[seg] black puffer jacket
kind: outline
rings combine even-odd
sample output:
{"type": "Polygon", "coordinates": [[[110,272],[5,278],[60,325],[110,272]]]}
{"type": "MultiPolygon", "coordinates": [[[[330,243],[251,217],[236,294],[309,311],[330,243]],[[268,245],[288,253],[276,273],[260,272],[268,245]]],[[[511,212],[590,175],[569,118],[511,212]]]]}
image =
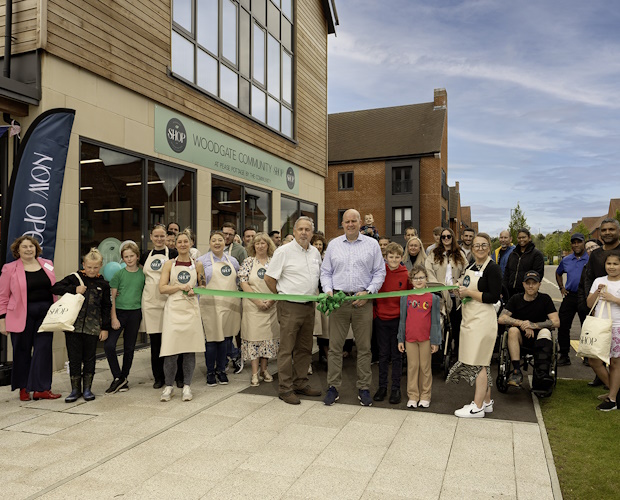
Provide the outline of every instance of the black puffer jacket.
{"type": "Polygon", "coordinates": [[[544,275],[544,259],[543,255],[535,246],[531,241],[525,248],[525,252],[521,252],[519,245],[509,256],[504,274],[504,284],[508,290],[511,297],[516,293],[524,293],[523,282],[523,278],[526,272],[533,270],[538,272],[542,278],[544,275]]]}
{"type": "MultiPolygon", "coordinates": [[[[107,281],[100,274],[93,278],[89,278],[84,272],[80,270],[79,275],[87,289],[84,295],[85,299],[79,314],[74,325],[76,333],[83,333],[91,335],[99,335],[101,330],[110,330],[111,326],[111,310],[110,287],[107,281]]],[[[52,293],[59,296],[69,293],[76,294],[76,287],[80,284],[78,279],[74,274],[70,274],[52,287],[52,293]]]]}

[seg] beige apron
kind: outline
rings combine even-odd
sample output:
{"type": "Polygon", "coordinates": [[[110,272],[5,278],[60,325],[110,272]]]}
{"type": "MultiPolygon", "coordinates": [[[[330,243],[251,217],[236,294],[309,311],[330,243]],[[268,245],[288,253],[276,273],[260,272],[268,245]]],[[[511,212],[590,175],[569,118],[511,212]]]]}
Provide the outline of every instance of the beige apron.
{"type": "MultiPolygon", "coordinates": [[[[267,311],[260,310],[251,299],[242,299],[243,310],[241,328],[241,333],[242,339],[253,342],[257,341],[272,340],[279,339],[280,333],[279,325],[277,317],[277,309],[274,305],[267,311]]],[[[248,283],[254,292],[272,294],[271,290],[268,288],[264,280],[264,276],[266,271],[265,267],[255,258],[253,261],[248,283]]]]}
{"type": "MultiPolygon", "coordinates": [[[[162,343],[160,353],[161,357],[184,353],[199,352],[205,352],[205,343],[197,296],[190,297],[181,291],[169,295],[165,304],[163,314],[162,343]]],[[[197,281],[197,274],[194,260],[191,266],[176,266],[176,258],[170,272],[170,285],[190,283],[195,288],[197,281]]]]}
{"type": "MultiPolygon", "coordinates": [[[[200,309],[207,342],[217,342],[222,341],[227,337],[235,336],[240,331],[241,315],[241,300],[237,298],[232,298],[220,296],[205,296],[200,298],[200,309]]],[[[224,258],[228,261],[215,263],[211,252],[210,257],[212,265],[212,276],[206,289],[237,291],[236,279],[237,273],[225,253],[224,258]]]]}
{"type": "MultiPolygon", "coordinates": [[[[493,304],[481,303],[473,298],[462,305],[462,321],[460,331],[459,360],[463,363],[474,366],[489,366],[494,348],[498,330],[497,317],[493,304]]],[[[486,267],[491,260],[489,256],[479,272],[469,268],[465,273],[463,280],[463,285],[474,290],[478,291],[478,283],[486,267]]]]}
{"type": "Polygon", "coordinates": [[[165,246],[165,255],[159,254],[154,255],[152,250],[144,263],[143,270],[145,277],[145,283],[142,296],[142,318],[144,329],[139,330],[149,334],[162,332],[163,315],[163,311],[168,295],[159,293],[159,284],[161,275],[161,271],[165,263],[169,258],[169,249],[165,246]]]}

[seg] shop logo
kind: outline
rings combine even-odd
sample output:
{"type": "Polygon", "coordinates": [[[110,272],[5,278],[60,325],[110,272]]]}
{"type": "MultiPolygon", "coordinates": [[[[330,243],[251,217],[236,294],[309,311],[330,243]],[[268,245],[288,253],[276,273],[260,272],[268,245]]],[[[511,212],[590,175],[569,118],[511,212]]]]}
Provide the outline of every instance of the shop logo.
{"type": "Polygon", "coordinates": [[[189,272],[184,270],[184,271],[179,272],[178,276],[177,280],[178,278],[179,283],[184,284],[186,284],[190,282],[191,276],[189,272]]]}
{"type": "Polygon", "coordinates": [[[151,262],[151,266],[150,264],[151,269],[155,271],[159,271],[162,267],[162,262],[160,259],[156,259],[152,261],[151,262]]]}
{"type": "Polygon", "coordinates": [[[185,128],[180,120],[176,118],[171,118],[166,127],[166,137],[169,145],[172,150],[177,153],[181,153],[185,149],[187,142],[187,136],[185,128]]]}
{"type": "Polygon", "coordinates": [[[231,275],[232,271],[230,266],[228,265],[224,265],[221,269],[221,273],[222,275],[227,277],[231,275]]]}
{"type": "Polygon", "coordinates": [[[466,287],[468,287],[470,283],[470,278],[469,276],[465,276],[464,278],[463,285],[466,287]]]}
{"type": "Polygon", "coordinates": [[[288,188],[292,190],[295,185],[295,175],[294,171],[292,167],[288,167],[286,174],[286,180],[288,188]]]}
{"type": "Polygon", "coordinates": [[[264,279],[265,273],[266,275],[266,270],[264,268],[260,268],[257,272],[257,274],[260,279],[264,279]]]}

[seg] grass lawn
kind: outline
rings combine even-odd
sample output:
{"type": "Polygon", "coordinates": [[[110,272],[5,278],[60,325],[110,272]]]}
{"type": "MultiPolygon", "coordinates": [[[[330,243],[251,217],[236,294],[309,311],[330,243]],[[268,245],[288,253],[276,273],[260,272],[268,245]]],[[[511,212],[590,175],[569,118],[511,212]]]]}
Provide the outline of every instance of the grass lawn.
{"type": "Polygon", "coordinates": [[[558,380],[557,386],[551,398],[540,400],[541,407],[564,499],[603,499],[620,498],[620,487],[618,480],[620,445],[620,411],[602,412],[595,409],[600,401],[595,397],[606,392],[601,388],[590,388],[585,381],[571,380],[558,380]]]}

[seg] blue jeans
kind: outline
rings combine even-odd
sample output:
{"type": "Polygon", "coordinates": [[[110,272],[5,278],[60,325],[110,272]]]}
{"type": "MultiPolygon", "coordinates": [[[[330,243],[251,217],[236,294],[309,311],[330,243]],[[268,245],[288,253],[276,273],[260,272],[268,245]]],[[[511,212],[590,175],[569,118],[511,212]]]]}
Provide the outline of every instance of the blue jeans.
{"type": "Polygon", "coordinates": [[[226,354],[227,358],[234,359],[240,356],[240,349],[234,346],[233,339],[233,337],[225,337],[224,343],[226,344],[226,354]]]}
{"type": "Polygon", "coordinates": [[[221,373],[225,372],[227,361],[227,342],[226,340],[218,342],[206,342],[206,347],[205,358],[208,373],[220,372],[221,373]]]}

